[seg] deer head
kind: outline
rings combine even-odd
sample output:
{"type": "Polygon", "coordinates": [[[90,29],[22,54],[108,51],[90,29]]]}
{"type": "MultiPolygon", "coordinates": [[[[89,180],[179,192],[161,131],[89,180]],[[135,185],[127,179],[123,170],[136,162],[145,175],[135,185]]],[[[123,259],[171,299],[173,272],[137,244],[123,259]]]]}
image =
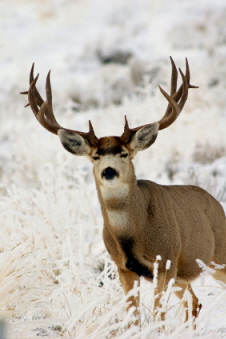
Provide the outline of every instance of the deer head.
{"type": "Polygon", "coordinates": [[[90,120],[89,122],[89,132],[85,133],[80,131],[72,130],[64,128],[56,121],[53,111],[52,102],[52,95],[50,79],[50,71],[46,79],[46,101],[43,100],[36,87],[36,83],[39,75],[34,78],[33,74],[34,70],[34,63],[30,72],[30,89],[22,94],[28,94],[29,104],[35,116],[41,125],[49,131],[58,135],[64,148],[72,154],[80,156],[87,156],[94,165],[94,174],[97,182],[114,188],[122,182],[129,181],[134,175],[131,161],[137,152],[144,150],[151,146],[155,141],[157,137],[158,131],[168,127],[176,120],[182,109],[187,99],[189,88],[195,88],[190,83],[190,73],[187,58],[186,61],[186,70],[185,75],[179,69],[182,80],[182,84],[177,90],[177,85],[178,71],[172,58],[170,58],[172,67],[171,84],[170,96],[160,86],[160,90],[168,102],[168,105],[165,113],[161,120],[131,129],[128,124],[127,118],[125,117],[124,133],[120,136],[115,136],[98,138],[95,134],[90,120]]]}

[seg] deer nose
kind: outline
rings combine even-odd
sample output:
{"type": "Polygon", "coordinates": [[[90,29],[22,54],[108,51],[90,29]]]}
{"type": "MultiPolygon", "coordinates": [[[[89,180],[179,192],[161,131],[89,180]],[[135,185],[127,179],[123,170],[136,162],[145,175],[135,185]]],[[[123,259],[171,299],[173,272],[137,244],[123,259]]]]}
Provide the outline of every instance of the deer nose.
{"type": "Polygon", "coordinates": [[[110,167],[108,167],[102,171],[102,178],[105,178],[107,180],[111,180],[115,178],[113,177],[118,177],[118,174],[116,170],[110,167]]]}

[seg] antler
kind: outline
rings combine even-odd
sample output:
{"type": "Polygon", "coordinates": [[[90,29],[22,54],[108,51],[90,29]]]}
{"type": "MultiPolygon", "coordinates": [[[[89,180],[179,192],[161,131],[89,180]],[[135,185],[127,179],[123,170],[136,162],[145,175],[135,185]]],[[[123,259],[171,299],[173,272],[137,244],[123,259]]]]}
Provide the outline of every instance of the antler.
{"type": "MultiPolygon", "coordinates": [[[[159,125],[159,130],[166,128],[172,124],[177,118],[183,108],[188,96],[188,88],[199,88],[190,84],[190,71],[188,62],[186,57],[186,69],[185,76],[180,68],[179,71],[182,78],[182,84],[177,91],[177,86],[178,72],[172,57],[170,57],[172,67],[171,80],[171,86],[170,95],[168,94],[159,86],[161,92],[168,101],[168,105],[165,113],[161,120],[158,121],[159,125]]],[[[136,132],[147,125],[140,126],[132,129],[129,128],[128,121],[125,115],[125,123],[124,132],[120,138],[126,143],[128,143],[136,132]]]]}
{"type": "Polygon", "coordinates": [[[21,93],[28,95],[28,99],[29,103],[25,107],[30,105],[33,112],[36,118],[42,126],[52,133],[57,134],[60,128],[72,133],[76,133],[80,135],[84,138],[93,146],[97,145],[99,139],[97,138],[95,134],[90,120],[89,123],[89,132],[86,133],[78,131],[63,128],[57,121],[54,115],[52,104],[52,92],[50,78],[50,70],[46,79],[46,96],[47,100],[45,102],[38,91],[36,87],[37,79],[38,81],[39,73],[34,79],[34,62],[31,68],[29,80],[30,84],[29,90],[21,93]]]}

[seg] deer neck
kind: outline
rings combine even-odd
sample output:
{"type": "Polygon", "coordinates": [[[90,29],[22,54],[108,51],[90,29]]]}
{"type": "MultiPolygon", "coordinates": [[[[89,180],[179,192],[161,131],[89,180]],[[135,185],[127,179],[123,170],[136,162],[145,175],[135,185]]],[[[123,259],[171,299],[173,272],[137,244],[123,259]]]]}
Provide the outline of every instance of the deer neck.
{"type": "Polygon", "coordinates": [[[109,228],[113,231],[123,234],[129,232],[131,227],[131,210],[136,210],[135,204],[137,203],[137,199],[139,199],[139,190],[136,179],[135,174],[129,182],[120,182],[120,184],[115,187],[110,187],[106,185],[97,185],[98,195],[104,220],[104,226],[109,228]]]}

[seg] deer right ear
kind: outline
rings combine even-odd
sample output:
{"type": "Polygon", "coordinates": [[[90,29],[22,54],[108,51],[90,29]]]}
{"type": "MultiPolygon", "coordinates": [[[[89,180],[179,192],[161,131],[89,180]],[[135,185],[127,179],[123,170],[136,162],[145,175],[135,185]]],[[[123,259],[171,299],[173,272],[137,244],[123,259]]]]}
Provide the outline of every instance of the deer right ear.
{"type": "Polygon", "coordinates": [[[75,155],[82,156],[88,155],[91,151],[91,148],[87,141],[81,136],[79,134],[68,131],[63,129],[59,129],[58,131],[58,135],[64,148],[69,152],[75,155]]]}
{"type": "Polygon", "coordinates": [[[134,150],[137,151],[141,151],[146,149],[153,144],[157,137],[159,125],[158,122],[154,122],[156,123],[149,124],[143,127],[136,132],[132,139],[130,143],[130,147],[134,150]]]}

